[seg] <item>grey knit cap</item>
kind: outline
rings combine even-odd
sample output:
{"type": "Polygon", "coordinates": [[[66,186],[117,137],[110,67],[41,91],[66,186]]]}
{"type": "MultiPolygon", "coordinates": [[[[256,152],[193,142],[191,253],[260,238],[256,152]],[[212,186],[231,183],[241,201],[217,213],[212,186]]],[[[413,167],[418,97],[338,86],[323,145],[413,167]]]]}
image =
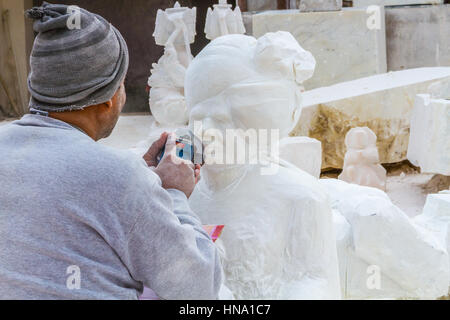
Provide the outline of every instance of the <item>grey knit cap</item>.
{"type": "Polygon", "coordinates": [[[38,34],[35,40],[30,59],[31,71],[28,78],[28,87],[31,94],[30,108],[51,112],[58,112],[80,110],[86,107],[103,103],[111,99],[119,88],[128,70],[129,59],[128,48],[120,32],[102,17],[83,9],[79,10],[80,23],[79,28],[68,28],[68,22],[75,21],[71,7],[64,5],[57,5],[44,2],[42,6],[31,9],[26,12],[28,17],[36,20],[34,24],[34,29],[38,34]]]}

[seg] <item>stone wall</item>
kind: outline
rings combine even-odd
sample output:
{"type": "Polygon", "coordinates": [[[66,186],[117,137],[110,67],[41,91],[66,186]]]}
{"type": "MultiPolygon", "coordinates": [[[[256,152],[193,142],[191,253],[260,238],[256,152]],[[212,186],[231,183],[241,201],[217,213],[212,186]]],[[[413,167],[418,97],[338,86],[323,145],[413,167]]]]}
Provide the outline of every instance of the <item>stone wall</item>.
{"type": "Polygon", "coordinates": [[[402,7],[396,7],[386,8],[386,27],[387,49],[387,63],[388,69],[393,71],[419,67],[444,66],[450,66],[450,5],[402,7]]]}
{"type": "MultiPolygon", "coordinates": [[[[296,0],[295,7],[296,8],[300,9],[301,12],[308,12],[329,11],[337,11],[342,9],[342,0],[296,0]]],[[[291,9],[295,9],[293,8],[291,7],[291,9]]]]}
{"type": "Polygon", "coordinates": [[[374,13],[367,13],[365,9],[345,8],[341,11],[319,12],[312,12],[302,13],[296,10],[270,11],[252,15],[252,32],[255,37],[259,37],[268,32],[285,31],[291,32],[303,48],[311,52],[317,60],[316,70],[313,77],[304,83],[306,90],[321,87],[376,74],[387,72],[386,59],[386,48],[384,12],[382,6],[377,17],[372,20],[374,13]],[[371,21],[376,21],[375,25],[370,25],[371,21]]]}
{"type": "Polygon", "coordinates": [[[409,5],[426,4],[441,4],[445,1],[441,0],[353,0],[353,7],[365,8],[371,5],[393,6],[409,5]]]}
{"type": "Polygon", "coordinates": [[[246,9],[248,10],[246,11],[259,11],[272,10],[276,10],[278,5],[278,1],[276,0],[246,0],[247,5],[246,9]]]}

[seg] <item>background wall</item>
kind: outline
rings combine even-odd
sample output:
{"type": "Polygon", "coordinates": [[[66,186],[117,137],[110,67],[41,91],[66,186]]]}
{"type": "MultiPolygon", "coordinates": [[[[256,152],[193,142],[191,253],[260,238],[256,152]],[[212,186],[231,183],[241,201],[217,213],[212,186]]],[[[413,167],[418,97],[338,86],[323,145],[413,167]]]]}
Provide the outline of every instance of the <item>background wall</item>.
{"type": "Polygon", "coordinates": [[[9,117],[21,115],[27,111],[28,101],[28,95],[26,79],[28,72],[28,52],[27,39],[30,35],[30,24],[25,21],[26,20],[23,13],[27,6],[32,6],[32,0],[0,0],[0,118],[5,117],[9,117]]]}

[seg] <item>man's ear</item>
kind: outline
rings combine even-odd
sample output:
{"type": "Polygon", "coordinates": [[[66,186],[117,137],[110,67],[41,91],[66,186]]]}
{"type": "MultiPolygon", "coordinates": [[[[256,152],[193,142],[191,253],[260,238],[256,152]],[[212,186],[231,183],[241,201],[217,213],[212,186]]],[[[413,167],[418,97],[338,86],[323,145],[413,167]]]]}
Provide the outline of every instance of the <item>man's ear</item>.
{"type": "Polygon", "coordinates": [[[113,104],[112,99],[111,99],[103,104],[109,109],[113,106],[113,104]]]}

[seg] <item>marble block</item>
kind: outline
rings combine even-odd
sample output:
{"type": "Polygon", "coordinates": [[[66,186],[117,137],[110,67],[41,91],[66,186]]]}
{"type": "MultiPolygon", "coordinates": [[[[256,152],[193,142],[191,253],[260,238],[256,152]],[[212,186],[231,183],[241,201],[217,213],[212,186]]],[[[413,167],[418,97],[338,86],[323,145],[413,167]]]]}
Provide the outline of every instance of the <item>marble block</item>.
{"type": "Polygon", "coordinates": [[[253,33],[253,17],[254,13],[250,12],[242,12],[242,17],[244,25],[246,32],[245,34],[251,36],[253,33]]]}
{"type": "Polygon", "coordinates": [[[440,243],[450,252],[450,191],[443,191],[438,194],[428,194],[426,202],[422,214],[415,217],[414,220],[415,223],[422,226],[426,229],[433,233],[440,243]]]}
{"type": "Polygon", "coordinates": [[[335,179],[320,179],[319,183],[326,189],[330,197],[334,216],[338,254],[341,286],[343,299],[435,299],[448,294],[448,284],[450,277],[449,256],[446,248],[430,230],[418,224],[392,203],[387,194],[378,189],[351,184],[335,179]]]}
{"type": "Polygon", "coordinates": [[[441,0],[353,0],[353,7],[361,8],[365,8],[372,5],[387,6],[401,6],[406,5],[427,4],[441,4],[445,1],[441,0]]]}
{"type": "Polygon", "coordinates": [[[421,168],[421,172],[426,173],[432,173],[450,176],[450,100],[444,99],[433,99],[429,94],[419,94],[416,98],[415,105],[412,113],[409,144],[407,158],[412,164],[421,168]]]}
{"type": "Polygon", "coordinates": [[[283,10],[263,12],[253,15],[253,35],[258,38],[268,32],[274,32],[279,30],[288,31],[294,36],[301,46],[312,53],[317,61],[316,70],[313,77],[303,84],[307,90],[330,85],[363,77],[386,72],[386,49],[384,15],[384,8],[380,9],[379,14],[376,18],[378,26],[369,24],[374,13],[367,13],[365,9],[344,8],[340,11],[324,12],[300,12],[296,10],[283,10]]]}
{"type": "Polygon", "coordinates": [[[296,8],[300,9],[301,12],[308,12],[329,11],[338,11],[342,9],[342,0],[296,0],[296,8]]]}
{"type": "Polygon", "coordinates": [[[387,60],[388,70],[393,71],[419,67],[450,66],[450,4],[445,5],[404,7],[398,7],[386,8],[386,30],[387,52],[387,60]]]}
{"type": "Polygon", "coordinates": [[[280,158],[294,165],[300,169],[308,173],[317,178],[320,178],[321,169],[322,153],[321,142],[315,139],[307,137],[287,137],[280,140],[280,158]]]}
{"type": "Polygon", "coordinates": [[[257,11],[272,10],[276,10],[278,6],[277,5],[277,0],[247,0],[247,10],[250,11],[257,11]]]}
{"type": "Polygon", "coordinates": [[[353,127],[368,127],[377,135],[377,145],[381,163],[393,163],[406,160],[409,137],[410,120],[416,95],[422,93],[428,93],[431,87],[435,95],[444,95],[448,87],[441,84],[450,79],[450,67],[436,67],[434,68],[420,68],[394,72],[368,77],[331,86],[307,91],[302,94],[304,107],[298,123],[291,133],[292,136],[308,136],[317,139],[322,142],[323,153],[322,168],[342,168],[346,148],[344,142],[346,133],[353,127]],[[440,89],[444,91],[439,94],[440,89]]]}

